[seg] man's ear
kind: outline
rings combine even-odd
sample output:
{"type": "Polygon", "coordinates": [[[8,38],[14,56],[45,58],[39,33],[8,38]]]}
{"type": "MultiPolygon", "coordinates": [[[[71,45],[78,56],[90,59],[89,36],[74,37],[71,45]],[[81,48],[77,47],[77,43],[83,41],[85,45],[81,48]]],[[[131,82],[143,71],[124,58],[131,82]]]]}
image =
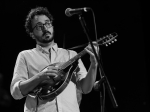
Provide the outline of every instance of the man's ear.
{"type": "Polygon", "coordinates": [[[30,36],[33,38],[31,39],[35,39],[34,34],[32,33],[30,33],[30,36]]]}

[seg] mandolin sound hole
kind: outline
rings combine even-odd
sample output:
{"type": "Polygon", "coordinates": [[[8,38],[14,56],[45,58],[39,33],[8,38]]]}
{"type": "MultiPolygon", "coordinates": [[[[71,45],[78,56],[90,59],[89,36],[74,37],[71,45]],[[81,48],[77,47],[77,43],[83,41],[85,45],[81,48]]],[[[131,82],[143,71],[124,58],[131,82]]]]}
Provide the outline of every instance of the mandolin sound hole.
{"type": "Polygon", "coordinates": [[[46,86],[42,88],[41,92],[41,96],[46,95],[52,94],[54,92],[62,85],[64,81],[62,81],[62,80],[58,82],[52,86],[46,86]]]}

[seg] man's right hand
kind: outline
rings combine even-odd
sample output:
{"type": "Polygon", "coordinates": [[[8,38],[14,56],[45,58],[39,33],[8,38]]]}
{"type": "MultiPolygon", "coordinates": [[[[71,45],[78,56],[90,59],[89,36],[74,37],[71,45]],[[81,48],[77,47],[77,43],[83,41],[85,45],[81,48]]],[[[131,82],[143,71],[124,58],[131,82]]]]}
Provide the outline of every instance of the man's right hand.
{"type": "Polygon", "coordinates": [[[58,72],[56,67],[51,66],[47,68],[46,68],[40,72],[36,75],[29,79],[24,81],[21,81],[19,86],[22,94],[25,96],[26,95],[30,92],[36,87],[38,86],[36,85],[43,84],[41,85],[45,84],[43,85],[48,84],[52,84],[50,85],[54,84],[53,81],[54,80],[50,77],[56,77],[58,76],[57,73],[58,72]]]}
{"type": "Polygon", "coordinates": [[[50,79],[58,76],[57,72],[58,74],[58,69],[57,68],[53,66],[50,66],[41,71],[38,75],[39,76],[41,81],[46,80],[50,80],[50,79]]]}

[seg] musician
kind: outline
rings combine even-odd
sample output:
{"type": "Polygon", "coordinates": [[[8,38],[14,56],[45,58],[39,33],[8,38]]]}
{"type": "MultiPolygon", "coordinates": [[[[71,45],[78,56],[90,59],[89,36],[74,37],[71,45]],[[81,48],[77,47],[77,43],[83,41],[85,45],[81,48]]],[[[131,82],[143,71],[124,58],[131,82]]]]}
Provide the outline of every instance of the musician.
{"type": "MultiPolygon", "coordinates": [[[[92,52],[92,48],[89,46],[85,49],[88,54],[90,54],[90,59],[91,63],[88,71],[87,71],[82,62],[80,58],[78,61],[78,66],[79,70],[75,73],[76,83],[73,83],[73,81],[70,81],[66,88],[57,96],[52,100],[46,99],[48,100],[42,100],[35,96],[29,93],[33,91],[35,87],[36,87],[43,81],[47,81],[47,83],[51,83],[52,82],[52,78],[54,78],[58,76],[58,67],[54,66],[51,66],[46,69],[43,70],[45,67],[54,63],[58,63],[58,62],[62,63],[67,61],[73,57],[78,54],[74,51],[61,48],[58,47],[57,43],[54,42],[54,34],[53,17],[49,12],[47,8],[43,7],[37,7],[33,9],[32,9],[27,16],[25,24],[25,27],[27,32],[36,42],[36,48],[21,51],[18,55],[14,69],[14,71],[12,81],[10,87],[11,95],[12,95],[14,99],[19,100],[25,97],[26,97],[26,99],[24,107],[24,112],[79,112],[79,107],[77,99],[77,95],[76,90],[80,90],[83,94],[87,94],[91,91],[96,78],[97,64],[97,62],[93,53],[92,52]]],[[[97,48],[95,44],[95,48],[98,53],[98,46],[97,48]]]]}

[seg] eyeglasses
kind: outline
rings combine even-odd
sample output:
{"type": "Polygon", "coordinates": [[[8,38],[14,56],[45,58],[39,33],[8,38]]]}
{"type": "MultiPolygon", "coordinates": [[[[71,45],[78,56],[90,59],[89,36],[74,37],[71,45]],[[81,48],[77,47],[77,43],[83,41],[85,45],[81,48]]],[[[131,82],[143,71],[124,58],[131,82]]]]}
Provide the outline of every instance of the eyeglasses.
{"type": "Polygon", "coordinates": [[[42,24],[44,23],[37,23],[33,29],[34,30],[35,29],[39,31],[43,30],[44,28],[44,24],[47,28],[51,28],[53,26],[51,22],[45,22],[47,23],[42,24]]]}

